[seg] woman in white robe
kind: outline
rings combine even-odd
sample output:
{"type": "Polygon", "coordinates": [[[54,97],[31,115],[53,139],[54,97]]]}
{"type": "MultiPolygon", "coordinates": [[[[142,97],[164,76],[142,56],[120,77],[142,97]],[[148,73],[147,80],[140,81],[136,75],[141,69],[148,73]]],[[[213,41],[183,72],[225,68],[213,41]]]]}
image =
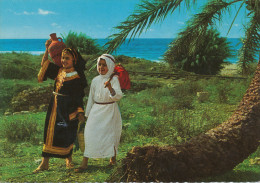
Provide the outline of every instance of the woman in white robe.
{"type": "Polygon", "coordinates": [[[115,76],[109,81],[110,77],[114,70],[115,64],[115,60],[113,56],[108,54],[103,54],[98,58],[97,63],[97,71],[99,72],[99,76],[95,77],[92,81],[87,105],[85,115],[87,118],[84,134],[85,144],[85,148],[83,160],[80,167],[75,170],[77,172],[83,172],[87,167],[88,162],[88,158],[102,158],[111,157],[110,164],[115,164],[116,160],[116,156],[118,149],[122,128],[122,121],[121,116],[118,105],[116,102],[120,100],[123,95],[121,90],[119,81],[117,76],[115,76]]]}

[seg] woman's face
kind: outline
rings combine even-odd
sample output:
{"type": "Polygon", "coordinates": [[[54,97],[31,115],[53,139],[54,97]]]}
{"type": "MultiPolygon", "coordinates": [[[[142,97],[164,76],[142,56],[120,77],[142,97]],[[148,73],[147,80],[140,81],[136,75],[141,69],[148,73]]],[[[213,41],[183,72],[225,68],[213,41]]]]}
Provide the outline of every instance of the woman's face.
{"type": "Polygon", "coordinates": [[[63,51],[61,61],[63,67],[67,69],[69,69],[73,67],[73,56],[65,52],[65,54],[63,51]]]}
{"type": "Polygon", "coordinates": [[[98,70],[101,75],[105,75],[108,71],[108,68],[105,60],[104,59],[100,59],[100,60],[98,64],[98,70]]]}

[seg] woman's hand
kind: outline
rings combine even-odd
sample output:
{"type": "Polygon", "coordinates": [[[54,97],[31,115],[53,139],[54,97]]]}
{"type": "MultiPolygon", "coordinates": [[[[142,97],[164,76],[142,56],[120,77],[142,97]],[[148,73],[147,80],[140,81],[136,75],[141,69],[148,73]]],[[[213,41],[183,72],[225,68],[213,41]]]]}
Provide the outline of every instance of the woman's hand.
{"type": "Polygon", "coordinates": [[[48,48],[52,41],[50,39],[46,41],[45,44],[46,49],[48,49],[48,48]]]}
{"type": "Polygon", "coordinates": [[[84,116],[84,113],[79,113],[77,117],[79,122],[78,125],[77,133],[79,133],[81,131],[85,128],[85,122],[87,118],[84,116]]]}
{"type": "Polygon", "coordinates": [[[45,44],[46,49],[42,59],[41,65],[42,67],[44,63],[47,59],[48,61],[48,48],[52,41],[50,39],[46,41],[45,44]]]}
{"type": "Polygon", "coordinates": [[[78,115],[78,119],[80,123],[87,121],[86,120],[86,118],[83,113],[79,113],[78,115]]]}

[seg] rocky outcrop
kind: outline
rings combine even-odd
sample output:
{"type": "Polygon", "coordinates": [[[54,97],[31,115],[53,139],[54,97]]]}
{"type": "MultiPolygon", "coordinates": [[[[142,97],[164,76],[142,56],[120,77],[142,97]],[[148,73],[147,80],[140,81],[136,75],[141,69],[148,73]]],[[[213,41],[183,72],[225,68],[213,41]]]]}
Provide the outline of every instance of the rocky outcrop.
{"type": "Polygon", "coordinates": [[[35,112],[42,111],[47,111],[47,109],[53,89],[53,85],[47,85],[49,86],[40,87],[36,87],[31,89],[25,90],[19,93],[18,94],[18,95],[13,97],[10,104],[10,108],[6,111],[5,115],[12,114],[25,113],[25,111],[35,112]]]}

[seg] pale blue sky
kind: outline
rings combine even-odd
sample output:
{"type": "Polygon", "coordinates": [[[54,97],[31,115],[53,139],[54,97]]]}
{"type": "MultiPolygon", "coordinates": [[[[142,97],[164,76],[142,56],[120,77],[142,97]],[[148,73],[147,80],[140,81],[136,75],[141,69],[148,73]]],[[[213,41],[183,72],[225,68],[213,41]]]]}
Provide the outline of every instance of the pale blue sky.
{"type": "MultiPolygon", "coordinates": [[[[133,12],[140,0],[0,0],[0,39],[31,38],[39,38],[48,39],[50,33],[56,32],[59,37],[61,33],[66,35],[70,30],[78,33],[82,32],[93,38],[104,38],[116,32],[116,30],[112,28],[118,25],[128,17],[133,12]]],[[[147,32],[142,34],[139,38],[174,38],[181,29],[185,27],[185,23],[193,13],[199,12],[199,6],[209,0],[199,0],[195,11],[187,10],[183,8],[181,11],[177,10],[174,14],[169,14],[165,20],[161,23],[153,25],[147,32]]],[[[228,37],[237,38],[244,36],[243,26],[246,22],[246,18],[245,9],[243,9],[236,20],[228,36],[228,37]]],[[[235,14],[234,8],[230,13],[223,17],[224,23],[218,26],[222,36],[226,36],[229,26],[232,21],[235,14]]],[[[238,9],[240,4],[236,4],[238,9]]]]}

